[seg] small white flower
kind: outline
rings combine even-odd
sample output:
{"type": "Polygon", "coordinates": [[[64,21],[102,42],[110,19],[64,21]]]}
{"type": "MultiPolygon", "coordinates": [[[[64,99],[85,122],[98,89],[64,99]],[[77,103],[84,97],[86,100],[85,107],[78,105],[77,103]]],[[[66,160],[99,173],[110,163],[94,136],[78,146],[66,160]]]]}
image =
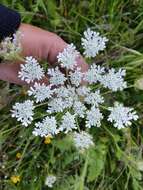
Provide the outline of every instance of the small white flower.
{"type": "Polygon", "coordinates": [[[100,127],[101,125],[101,121],[103,118],[103,116],[99,109],[100,108],[95,108],[94,106],[90,109],[92,110],[89,110],[85,113],[87,114],[86,121],[86,127],[91,128],[93,126],[100,127]]]}
{"type": "Polygon", "coordinates": [[[58,61],[59,62],[60,62],[62,67],[64,67],[68,69],[74,69],[74,68],[76,65],[77,64],[76,59],[79,55],[79,53],[76,49],[76,47],[72,44],[71,44],[67,45],[67,46],[62,53],[59,53],[58,57],[57,55],[58,61]]]}
{"type": "Polygon", "coordinates": [[[59,130],[57,128],[57,123],[55,117],[52,116],[52,117],[47,116],[42,122],[39,122],[35,124],[35,128],[33,132],[34,135],[37,136],[45,137],[47,136],[51,136],[55,135],[59,133],[59,130]]]}
{"type": "Polygon", "coordinates": [[[93,137],[89,134],[84,131],[83,131],[79,133],[76,132],[73,134],[73,138],[75,145],[78,150],[82,152],[87,149],[88,149],[95,144],[93,142],[93,137]]]}
{"type": "Polygon", "coordinates": [[[67,88],[69,92],[69,97],[70,97],[75,101],[79,100],[78,99],[78,96],[76,92],[76,88],[75,87],[67,86],[67,88]]]}
{"type": "Polygon", "coordinates": [[[21,65],[21,69],[19,73],[18,72],[18,77],[22,79],[20,80],[26,81],[28,83],[32,82],[37,79],[38,80],[42,79],[44,76],[44,71],[43,69],[39,64],[36,59],[31,56],[30,57],[26,57],[25,64],[21,64],[20,67],[21,65]]]}
{"type": "Polygon", "coordinates": [[[65,106],[64,102],[62,98],[55,98],[51,100],[48,104],[48,108],[47,112],[50,113],[62,112],[65,108],[65,106]]]}
{"type": "Polygon", "coordinates": [[[78,115],[82,118],[84,118],[85,113],[86,109],[87,108],[83,105],[85,104],[83,104],[79,101],[75,101],[77,102],[74,102],[73,108],[76,115],[78,115]]]}
{"type": "Polygon", "coordinates": [[[69,74],[71,83],[77,87],[80,85],[83,78],[83,73],[82,73],[80,68],[77,68],[74,72],[70,72],[69,74]]]}
{"type": "Polygon", "coordinates": [[[60,86],[60,87],[55,89],[55,93],[58,98],[65,98],[70,96],[70,92],[69,89],[64,86],[60,86]]]}
{"type": "Polygon", "coordinates": [[[103,97],[100,95],[100,91],[98,90],[94,92],[92,92],[86,97],[84,101],[88,104],[90,104],[97,107],[100,106],[98,105],[104,102],[104,101],[103,97]]]}
{"type": "Polygon", "coordinates": [[[56,89],[55,90],[55,95],[56,93],[57,97],[64,98],[72,97],[74,101],[75,98],[76,100],[78,96],[77,95],[75,87],[72,87],[68,85],[66,86],[62,86],[56,89]]]}
{"type": "Polygon", "coordinates": [[[44,101],[46,98],[51,98],[52,95],[54,91],[52,89],[51,91],[51,86],[49,85],[47,86],[43,83],[44,84],[36,83],[34,84],[34,88],[32,87],[31,86],[29,91],[28,89],[28,94],[29,96],[33,95],[36,99],[36,103],[44,101]]]}
{"type": "Polygon", "coordinates": [[[57,66],[54,70],[54,68],[48,69],[48,75],[50,75],[50,76],[49,80],[51,85],[64,85],[64,83],[66,80],[66,78],[64,74],[60,71],[58,67],[57,66]]]}
{"type": "Polygon", "coordinates": [[[18,118],[17,119],[18,122],[19,120],[22,124],[23,125],[26,127],[32,122],[34,113],[33,112],[34,108],[33,104],[34,102],[30,100],[26,100],[25,102],[21,103],[16,103],[13,107],[12,113],[12,117],[18,118]]]}
{"type": "Polygon", "coordinates": [[[115,91],[120,90],[120,91],[127,87],[127,83],[125,82],[123,77],[126,75],[126,71],[121,69],[119,69],[118,73],[117,71],[116,73],[114,68],[111,69],[110,69],[108,73],[103,76],[100,80],[101,84],[103,84],[105,88],[106,87],[107,87],[113,91],[115,91]]]}
{"type": "Polygon", "coordinates": [[[85,73],[84,80],[88,82],[89,84],[96,83],[99,81],[100,81],[100,80],[105,72],[105,68],[95,64],[92,64],[89,70],[85,73]]]}
{"type": "Polygon", "coordinates": [[[109,40],[105,37],[101,37],[99,33],[92,31],[89,27],[84,33],[84,38],[81,38],[82,44],[83,47],[85,51],[84,50],[84,55],[85,53],[86,57],[95,57],[99,52],[100,51],[104,50],[106,47],[106,42],[109,40]]]}
{"type": "Polygon", "coordinates": [[[75,121],[75,115],[73,115],[68,112],[66,112],[64,116],[63,114],[62,121],[61,125],[59,129],[61,130],[59,131],[64,131],[65,133],[69,133],[67,132],[74,130],[72,129],[77,129],[77,127],[75,121]]]}
{"type": "Polygon", "coordinates": [[[90,88],[85,86],[81,86],[77,88],[76,91],[79,96],[84,96],[82,97],[87,96],[88,96],[90,92],[90,88]]]}
{"type": "Polygon", "coordinates": [[[132,120],[136,120],[138,119],[138,115],[136,113],[133,109],[133,108],[124,107],[123,104],[116,102],[115,101],[114,107],[110,107],[108,108],[110,111],[111,112],[108,118],[108,121],[113,122],[115,127],[117,127],[119,129],[123,128],[127,126],[130,126],[132,124],[131,121],[132,120]]]}
{"type": "MultiPolygon", "coordinates": [[[[63,86],[60,87],[56,89],[55,88],[55,93],[57,97],[58,100],[59,98],[60,104],[61,106],[58,107],[60,108],[62,106],[62,110],[66,108],[68,108],[72,107],[73,103],[74,100],[72,96],[74,95],[75,91],[71,91],[71,89],[74,90],[71,88],[67,88],[63,86]]],[[[56,107],[57,102],[55,105],[56,107]]]]}
{"type": "Polygon", "coordinates": [[[74,99],[72,97],[68,97],[63,100],[64,104],[64,108],[71,108],[73,105],[74,99]]]}
{"type": "Polygon", "coordinates": [[[52,188],[54,183],[56,182],[57,178],[55,176],[51,175],[50,175],[46,177],[45,184],[47,186],[50,188],[52,188]]]}

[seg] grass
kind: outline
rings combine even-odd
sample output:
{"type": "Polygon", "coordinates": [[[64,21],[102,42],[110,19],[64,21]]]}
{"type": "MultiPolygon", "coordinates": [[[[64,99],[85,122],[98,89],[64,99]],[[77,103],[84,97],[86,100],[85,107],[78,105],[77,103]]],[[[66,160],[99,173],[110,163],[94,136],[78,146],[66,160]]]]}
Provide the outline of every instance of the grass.
{"type": "MultiPolygon", "coordinates": [[[[142,43],[143,39],[143,0],[85,0],[81,1],[77,0],[61,0],[57,1],[53,0],[49,1],[39,0],[19,1],[21,0],[1,0],[2,3],[21,12],[23,22],[30,23],[43,28],[57,33],[68,42],[73,42],[80,50],[80,38],[84,30],[89,27],[100,32],[108,37],[109,42],[107,51],[96,58],[95,62],[102,64],[106,62],[107,65],[115,67],[123,67],[127,69],[127,80],[129,88],[115,95],[129,106],[135,107],[139,114],[140,118],[139,122],[134,122],[133,127],[119,131],[111,127],[103,126],[99,129],[92,130],[95,143],[95,150],[90,151],[90,156],[86,158],[76,153],[70,143],[68,137],[59,136],[58,138],[52,140],[51,144],[44,144],[44,140],[40,138],[34,138],[31,134],[31,128],[26,129],[22,127],[10,117],[10,110],[14,102],[26,97],[24,87],[18,87],[18,86],[1,82],[0,101],[0,143],[1,149],[0,154],[1,167],[1,189],[6,190],[44,190],[49,189],[44,185],[45,177],[49,174],[57,174],[58,180],[53,189],[56,190],[143,190],[143,159],[142,155],[143,151],[143,132],[142,128],[143,122],[142,118],[143,112],[143,92],[134,87],[135,81],[143,75],[143,47],[142,43]],[[20,182],[15,185],[11,182],[10,177],[14,175],[20,175],[20,182]],[[21,153],[20,159],[16,158],[17,152],[21,153]]],[[[38,112],[36,117],[42,117],[42,113],[38,112]]]]}

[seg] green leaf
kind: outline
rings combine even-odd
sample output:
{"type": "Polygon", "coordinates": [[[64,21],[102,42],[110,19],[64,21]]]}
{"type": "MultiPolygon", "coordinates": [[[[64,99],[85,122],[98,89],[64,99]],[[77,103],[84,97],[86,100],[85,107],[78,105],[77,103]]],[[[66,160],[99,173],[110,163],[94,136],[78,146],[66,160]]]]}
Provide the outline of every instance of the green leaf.
{"type": "Polygon", "coordinates": [[[70,138],[69,137],[69,136],[64,137],[66,138],[59,139],[53,142],[55,146],[56,147],[60,149],[62,151],[70,150],[72,146],[72,142],[70,138]]]}
{"type": "Polygon", "coordinates": [[[90,154],[89,159],[88,175],[87,179],[89,183],[90,182],[91,182],[95,180],[101,173],[104,167],[106,155],[104,150],[103,152],[102,148],[101,150],[92,151],[92,154],[90,154]]]}

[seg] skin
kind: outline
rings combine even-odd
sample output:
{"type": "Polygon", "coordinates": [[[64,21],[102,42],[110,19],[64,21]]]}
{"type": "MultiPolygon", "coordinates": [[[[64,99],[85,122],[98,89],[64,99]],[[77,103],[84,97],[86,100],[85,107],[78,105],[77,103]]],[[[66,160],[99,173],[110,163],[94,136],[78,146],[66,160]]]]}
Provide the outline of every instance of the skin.
{"type": "MultiPolygon", "coordinates": [[[[57,61],[57,57],[58,53],[63,51],[63,50],[67,45],[67,43],[57,35],[53,33],[49,32],[37,27],[27,24],[22,23],[19,28],[18,30],[23,34],[23,37],[21,37],[21,43],[23,51],[22,50],[22,55],[25,56],[32,56],[38,59],[39,60],[47,60],[50,64],[54,66],[54,65],[57,61]]],[[[18,78],[18,72],[20,69],[20,64],[22,63],[4,63],[6,64],[1,63],[0,66],[0,80],[2,80],[21,85],[26,84],[18,78]]],[[[78,67],[80,67],[82,72],[83,72],[87,71],[88,67],[81,55],[77,59],[78,67]]],[[[42,80],[45,82],[48,83],[48,78],[46,78],[42,80]]]]}

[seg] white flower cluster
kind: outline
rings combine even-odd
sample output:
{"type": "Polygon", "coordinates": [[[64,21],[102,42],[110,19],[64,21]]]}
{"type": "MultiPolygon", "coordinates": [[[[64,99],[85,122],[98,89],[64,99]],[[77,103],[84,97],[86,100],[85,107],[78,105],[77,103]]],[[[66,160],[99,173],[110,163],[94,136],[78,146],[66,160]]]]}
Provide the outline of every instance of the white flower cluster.
{"type": "Polygon", "coordinates": [[[21,69],[18,74],[19,74],[18,77],[22,80],[27,82],[28,83],[32,82],[37,79],[38,80],[42,79],[44,76],[44,71],[43,69],[39,64],[36,59],[31,56],[30,57],[26,57],[25,64],[21,64],[21,69]]]}
{"type": "Polygon", "coordinates": [[[92,31],[89,27],[84,33],[84,38],[81,39],[82,43],[82,45],[85,51],[84,52],[85,56],[88,57],[95,57],[99,52],[100,51],[104,50],[106,46],[106,42],[109,40],[105,37],[101,37],[99,34],[99,33],[92,31]]]}
{"type": "Polygon", "coordinates": [[[80,68],[77,68],[74,72],[70,72],[70,77],[71,83],[77,87],[80,85],[83,78],[83,73],[82,73],[80,68]]]}
{"type": "Polygon", "coordinates": [[[74,132],[73,136],[73,140],[76,148],[81,151],[83,152],[84,151],[90,147],[94,145],[92,136],[84,131],[80,132],[81,133],[74,132]]]}
{"type": "Polygon", "coordinates": [[[89,93],[88,96],[85,97],[85,102],[88,104],[98,107],[99,105],[100,104],[104,102],[104,100],[102,96],[101,97],[100,92],[98,89],[97,91],[89,93]]]}
{"type": "Polygon", "coordinates": [[[54,116],[49,117],[48,115],[42,122],[39,122],[35,124],[35,128],[33,132],[34,135],[37,136],[38,136],[38,135],[42,137],[45,136],[52,136],[59,133],[59,130],[57,128],[57,122],[54,116]]]}
{"type": "Polygon", "coordinates": [[[98,66],[100,65],[97,66],[96,64],[92,64],[94,65],[91,65],[90,69],[85,73],[84,79],[86,82],[87,80],[89,84],[94,84],[101,80],[101,77],[102,79],[104,72],[105,74],[105,68],[103,67],[98,66]]]}
{"type": "Polygon", "coordinates": [[[50,188],[52,188],[54,183],[55,183],[57,179],[56,176],[50,175],[46,177],[45,184],[47,186],[50,188]]]}
{"type": "Polygon", "coordinates": [[[12,113],[12,117],[18,118],[16,119],[19,121],[21,121],[22,125],[26,126],[27,127],[32,122],[34,113],[33,114],[34,106],[34,102],[29,100],[24,101],[26,102],[20,103],[16,103],[13,107],[12,113]]]}
{"type": "Polygon", "coordinates": [[[86,109],[85,105],[81,102],[79,101],[75,101],[73,105],[73,109],[76,115],[82,118],[84,118],[85,117],[86,109]]]}
{"type": "Polygon", "coordinates": [[[62,117],[62,123],[60,127],[60,131],[65,131],[65,133],[69,133],[67,132],[74,130],[72,129],[77,129],[77,127],[75,123],[75,116],[69,113],[70,112],[65,112],[67,113],[62,117]]]}
{"type": "Polygon", "coordinates": [[[72,44],[71,44],[67,46],[62,53],[59,53],[58,57],[57,55],[58,61],[59,62],[60,62],[62,67],[69,69],[74,69],[74,67],[75,67],[77,63],[76,60],[79,55],[78,51],[77,51],[75,46],[72,44]]]}
{"type": "Polygon", "coordinates": [[[53,69],[48,69],[48,74],[50,77],[50,83],[53,85],[64,85],[64,83],[66,80],[66,78],[64,74],[60,71],[58,67],[54,68],[56,69],[51,68],[53,69]]]}
{"type": "Polygon", "coordinates": [[[20,44],[20,39],[22,36],[21,32],[16,32],[18,33],[13,34],[13,37],[6,37],[0,44],[0,57],[4,58],[6,60],[16,60],[14,59],[18,57],[16,55],[20,53],[22,51],[21,42],[20,44]]]}
{"type": "Polygon", "coordinates": [[[89,128],[91,128],[91,126],[95,126],[100,127],[101,125],[101,121],[103,118],[103,116],[99,109],[100,108],[95,108],[94,106],[90,108],[92,109],[88,111],[87,110],[87,115],[86,126],[89,128]]]}
{"type": "Polygon", "coordinates": [[[108,73],[102,76],[100,79],[101,84],[105,85],[103,86],[106,87],[113,91],[122,90],[127,87],[127,84],[125,80],[124,82],[124,78],[123,78],[126,74],[125,70],[119,69],[118,73],[117,71],[116,73],[115,69],[111,68],[113,69],[110,69],[108,73]]]}
{"type": "MultiPolygon", "coordinates": [[[[100,111],[106,106],[103,105],[106,100],[102,94],[103,88],[107,88],[114,92],[122,90],[128,86],[124,80],[125,74],[125,70],[121,69],[117,71],[112,68],[107,70],[106,68],[92,64],[89,70],[83,74],[77,64],[76,59],[79,54],[76,50],[75,46],[72,44],[67,46],[58,56],[59,65],[67,70],[66,74],[62,73],[58,67],[49,69],[47,75],[49,77],[50,85],[48,86],[43,83],[37,82],[45,76],[43,68],[38,64],[37,60],[31,57],[26,57],[26,63],[21,66],[21,70],[19,73],[20,78],[28,83],[34,82],[33,86],[28,91],[28,96],[33,96],[36,103],[46,101],[48,102],[43,104],[47,106],[47,117],[36,123],[33,133],[36,136],[46,137],[48,135],[53,136],[61,132],[68,133],[76,130],[82,126],[82,128],[100,127],[104,118],[104,114],[100,111]],[[84,81],[89,85],[83,86],[81,81],[84,81]],[[78,121],[82,120],[82,124],[78,121]]],[[[131,121],[139,119],[136,113],[132,108],[128,108],[119,103],[115,103],[114,107],[105,108],[109,111],[108,121],[113,123],[113,125],[119,129],[131,125],[131,121]]],[[[85,53],[88,57],[95,56],[99,51],[104,49],[107,39],[99,36],[99,34],[88,29],[84,34],[86,39],[82,39],[83,46],[86,50],[85,53]]],[[[23,103],[16,103],[12,111],[12,116],[17,118],[17,120],[22,122],[23,125],[28,126],[33,119],[33,101],[28,100],[23,103]]],[[[74,138],[77,147],[83,149],[88,147],[93,144],[91,136],[83,131],[81,134],[75,133],[74,138]]]]}
{"type": "Polygon", "coordinates": [[[51,85],[46,86],[43,82],[42,84],[36,82],[34,85],[34,87],[30,87],[30,90],[28,90],[28,95],[31,96],[33,95],[36,99],[36,103],[41,102],[48,98],[48,99],[51,98],[54,92],[55,91],[51,89],[51,85]]]}
{"type": "Polygon", "coordinates": [[[111,113],[108,118],[108,121],[113,122],[114,122],[114,126],[118,128],[119,129],[124,128],[126,126],[130,126],[132,124],[131,121],[132,120],[137,120],[138,118],[137,114],[136,113],[133,109],[133,108],[124,107],[121,103],[115,102],[115,103],[114,107],[110,107],[107,109],[109,109],[111,113]]]}

